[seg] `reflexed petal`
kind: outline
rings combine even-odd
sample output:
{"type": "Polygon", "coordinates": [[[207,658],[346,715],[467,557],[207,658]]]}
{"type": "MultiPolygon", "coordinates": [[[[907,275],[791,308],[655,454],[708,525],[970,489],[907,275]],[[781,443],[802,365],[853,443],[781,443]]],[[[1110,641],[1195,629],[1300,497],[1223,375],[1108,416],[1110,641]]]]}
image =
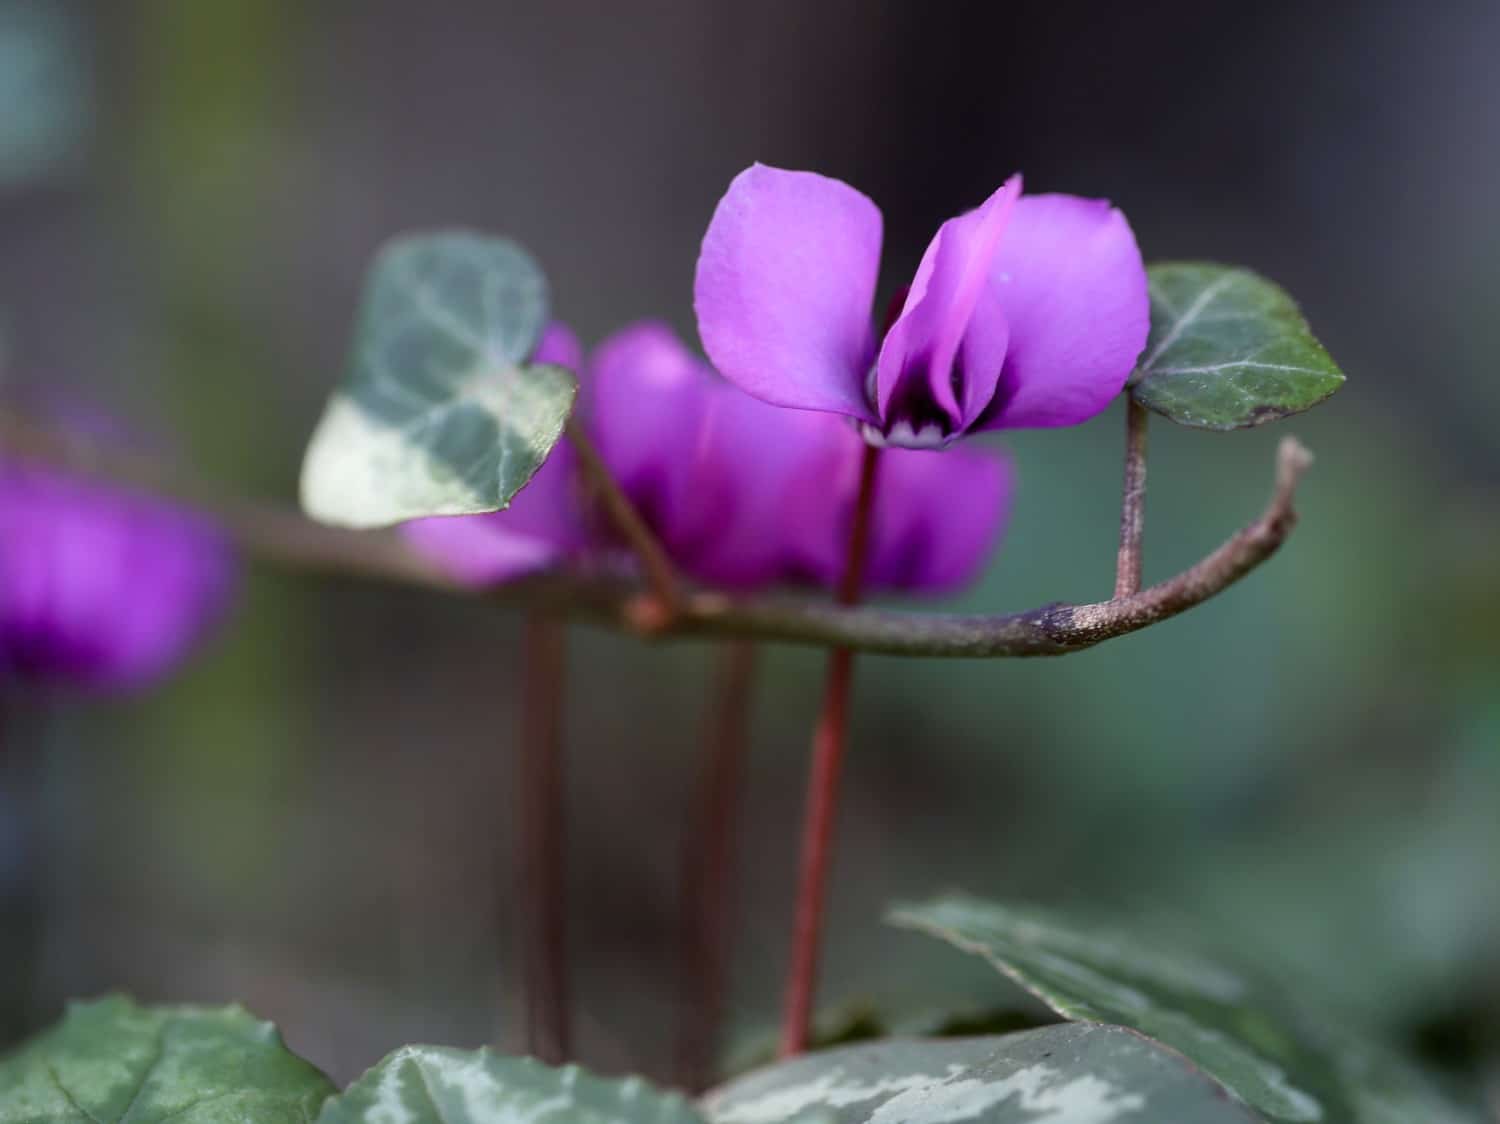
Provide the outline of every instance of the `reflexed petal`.
{"type": "Polygon", "coordinates": [[[869,587],[934,593],[955,590],[976,579],[994,551],[1009,516],[1014,480],[1009,460],[985,449],[955,449],[942,452],[894,449],[883,451],[866,581],[869,587]]]}
{"type": "Polygon", "coordinates": [[[95,688],[136,688],[158,678],[182,662],[224,612],[234,583],[235,562],[227,542],[219,530],[199,516],[145,496],[48,471],[0,462],[0,677],[13,674],[95,688]]]}
{"type": "Polygon", "coordinates": [[[720,201],[706,233],[697,266],[694,295],[700,335],[709,358],[725,377],[752,395],[777,405],[839,413],[874,422],[864,385],[875,348],[871,320],[882,236],[882,217],[872,201],[845,183],[812,173],[783,170],[756,164],[738,175],[720,201]]]}
{"type": "Polygon", "coordinates": [[[882,421],[887,427],[900,420],[941,425],[946,433],[961,433],[990,400],[1005,358],[1008,334],[1005,316],[988,284],[991,265],[1002,243],[1021,189],[1021,177],[1013,176],[977,209],[945,222],[924,253],[901,313],[882,342],[877,367],[877,394],[882,421]]]}
{"type": "Polygon", "coordinates": [[[1010,336],[1005,364],[993,403],[978,428],[1051,427],[1081,423],[1102,410],[1121,391],[1145,343],[1150,323],[1146,274],[1133,233],[1124,216],[1105,201],[1053,194],[1023,197],[1018,203],[989,277],[1009,324],[1010,336]]]}
{"type": "MultiPolygon", "coordinates": [[[[1009,459],[988,450],[956,448],[940,452],[891,448],[880,453],[872,537],[865,575],[866,589],[937,593],[954,590],[978,577],[997,545],[1009,516],[1014,474],[1009,459]]],[[[802,570],[824,587],[835,588],[843,575],[864,443],[844,426],[842,434],[826,434],[822,461],[810,464],[805,470],[818,486],[800,490],[810,508],[799,514],[802,570]]]]}
{"type": "Polygon", "coordinates": [[[707,531],[696,551],[690,571],[701,580],[734,588],[749,588],[806,576],[804,559],[825,549],[838,513],[836,490],[829,485],[845,463],[856,465],[863,445],[847,420],[826,413],[789,411],[768,405],[726,384],[720,388],[706,414],[699,474],[718,483],[706,490],[703,525],[707,531]]]}

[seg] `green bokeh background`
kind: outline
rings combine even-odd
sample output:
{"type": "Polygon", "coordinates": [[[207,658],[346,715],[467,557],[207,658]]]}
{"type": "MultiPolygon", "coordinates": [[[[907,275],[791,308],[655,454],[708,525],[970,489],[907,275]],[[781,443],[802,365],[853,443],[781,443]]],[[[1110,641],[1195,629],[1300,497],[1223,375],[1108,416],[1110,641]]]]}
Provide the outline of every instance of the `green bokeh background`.
{"type": "MultiPolygon", "coordinates": [[[[1350,380],[1312,415],[1229,436],[1153,426],[1146,557],[1148,580],[1188,565],[1261,508],[1279,435],[1293,431],[1316,453],[1293,542],[1265,568],[1194,614],[1065,660],[972,662],[860,661],[825,995],[872,998],[898,1012],[1017,1002],[980,966],[879,923],[885,902],[946,888],[1163,915],[1252,950],[1457,1066],[1483,1067],[1500,995],[1500,531],[1494,192],[1500,185],[1500,84],[1478,44],[1500,35],[1493,5],[1455,3],[1441,23],[1392,2],[1205,13],[1183,2],[1128,16],[1105,4],[1022,5],[1002,22],[986,5],[705,5],[297,3],[291,0],[45,4],[0,0],[0,57],[43,57],[26,94],[0,98],[0,294],[12,383],[100,403],[216,482],[290,503],[301,448],[342,363],[360,273],[381,238],[409,226],[467,224],[519,237],[549,266],[561,313],[591,342],[635,316],[663,315],[692,339],[689,287],[697,240],[723,184],[750,159],[828,170],[866,188],[887,211],[889,289],[913,265],[932,229],[1020,165],[1034,187],[1110,195],[1128,211],[1148,258],[1205,257],[1248,263],[1291,288],[1350,380]]],[[[148,1000],[241,1001],[281,1025],[292,1047],[344,1080],[402,1041],[517,1044],[519,1018],[510,860],[520,623],[517,612],[408,590],[319,582],[252,568],[230,629],[177,680],[147,697],[99,701],[12,691],[6,698],[0,1028],[11,1039],[54,1018],[63,997],[123,987],[148,1000]]],[[[651,646],[578,628],[570,652],[571,919],[582,1059],[606,1070],[665,1070],[673,1022],[676,856],[714,651],[700,642],[651,646]]],[[[1007,435],[1021,485],[1004,551],[958,607],[989,610],[1103,597],[1111,587],[1122,423],[1119,408],[1076,430],[1007,435]]],[[[771,1020],[785,948],[806,742],[822,679],[818,654],[774,647],[764,653],[741,846],[735,974],[736,1033],[751,1037],[771,1020]]]]}

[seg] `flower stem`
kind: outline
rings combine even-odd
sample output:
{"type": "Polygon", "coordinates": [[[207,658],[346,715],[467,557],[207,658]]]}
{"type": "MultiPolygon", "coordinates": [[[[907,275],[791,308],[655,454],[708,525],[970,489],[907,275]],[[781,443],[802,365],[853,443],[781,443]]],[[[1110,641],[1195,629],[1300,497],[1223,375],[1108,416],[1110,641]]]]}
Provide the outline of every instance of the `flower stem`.
{"type": "Polygon", "coordinates": [[[693,1092],[701,1091],[711,1081],[720,1036],[730,950],[730,913],[733,899],[735,840],[749,739],[750,713],[757,649],[750,641],[734,639],[722,647],[705,737],[705,755],[683,843],[681,901],[681,999],[677,1061],[678,1084],[693,1092]]]}
{"type": "MultiPolygon", "coordinates": [[[[853,667],[853,651],[838,647],[829,654],[822,711],[815,731],[803,829],[798,896],[795,913],[791,962],[788,970],[780,1052],[783,1057],[803,1053],[808,1043],[817,979],[833,828],[837,810],[838,789],[847,736],[848,711],[853,667]]],[[[840,605],[855,605],[860,595],[871,528],[879,452],[875,446],[866,446],[861,465],[860,480],[844,573],[837,593],[840,605]]]]}
{"type": "MultiPolygon", "coordinates": [[[[679,612],[664,621],[641,618],[642,598],[657,604],[654,593],[643,594],[634,582],[592,567],[579,567],[506,583],[485,595],[496,601],[529,603],[622,630],[659,636],[736,637],[927,658],[1018,658],[1067,655],[1156,625],[1213,599],[1277,554],[1297,525],[1296,492],[1313,456],[1296,438],[1287,435],[1277,447],[1273,495],[1261,514],[1192,566],[1131,596],[1087,604],[1051,603],[1022,612],[984,615],[878,610],[779,595],[737,596],[714,590],[696,590],[684,596],[679,612]]],[[[354,531],[315,523],[288,507],[230,495],[149,459],[122,456],[29,423],[0,403],[0,450],[90,478],[136,487],[189,506],[219,521],[237,545],[257,561],[301,574],[390,582],[456,594],[474,593],[391,531],[354,531]]]]}
{"type": "Polygon", "coordinates": [[[680,610],[682,602],[681,584],[671,559],[634,505],[615,479],[579,423],[570,417],[565,432],[573,445],[586,476],[610,521],[639,558],[655,600],[655,606],[639,614],[643,621],[651,622],[655,628],[665,628],[680,610]]]}
{"type": "Polygon", "coordinates": [[[527,615],[525,626],[525,676],[519,760],[518,797],[520,900],[523,922],[522,952],[526,1019],[526,1050],[550,1065],[565,1061],[570,1053],[565,893],[565,796],[562,737],[562,700],[565,671],[565,627],[559,619],[538,610],[527,615]]]}
{"type": "Polygon", "coordinates": [[[1126,398],[1126,434],[1119,546],[1114,598],[1119,599],[1136,594],[1141,588],[1148,435],[1148,410],[1127,393],[1126,398]]]}

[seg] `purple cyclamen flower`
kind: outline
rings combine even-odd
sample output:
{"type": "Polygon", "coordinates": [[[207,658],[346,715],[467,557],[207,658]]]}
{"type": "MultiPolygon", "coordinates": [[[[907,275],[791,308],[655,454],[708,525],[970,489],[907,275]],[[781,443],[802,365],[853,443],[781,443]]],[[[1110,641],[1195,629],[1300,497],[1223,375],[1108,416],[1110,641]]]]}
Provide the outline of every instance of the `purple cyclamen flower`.
{"type": "Polygon", "coordinates": [[[704,238],[695,280],[695,305],[704,346],[717,369],[747,392],[775,405],[848,415],[871,443],[934,449],[977,430],[1072,425],[1094,416],[1121,391],[1148,336],[1149,310],[1146,275],[1136,241],[1123,215],[1104,201],[1057,194],[1022,197],[1020,176],[1012,177],[978,208],[945,222],[926,249],[897,317],[879,342],[870,322],[882,241],[882,216],[874,203],[851,186],[825,176],[755,164],[736,177],[719,203],[704,238]]]}
{"type": "MultiPolygon", "coordinates": [[[[602,458],[678,566],[697,580],[740,590],[793,581],[837,583],[856,497],[862,442],[848,424],[830,415],[786,412],[761,402],[724,381],[661,323],[646,322],[626,327],[596,348],[583,379],[579,409],[602,458]]],[[[876,506],[866,584],[873,588],[934,591],[952,588],[972,578],[988,556],[1005,521],[1011,483],[1008,461],[979,451],[946,455],[900,450],[886,456],[876,506]]],[[[415,545],[472,585],[499,582],[554,565],[591,544],[596,551],[618,545],[582,511],[575,461],[565,438],[507,510],[489,515],[442,517],[407,524],[403,530],[415,545]]]]}
{"type": "Polygon", "coordinates": [[[227,540],[209,520],[155,498],[0,457],[0,680],[14,676],[103,689],[140,687],[158,679],[178,665],[222,616],[234,586],[235,561],[227,540]]]}

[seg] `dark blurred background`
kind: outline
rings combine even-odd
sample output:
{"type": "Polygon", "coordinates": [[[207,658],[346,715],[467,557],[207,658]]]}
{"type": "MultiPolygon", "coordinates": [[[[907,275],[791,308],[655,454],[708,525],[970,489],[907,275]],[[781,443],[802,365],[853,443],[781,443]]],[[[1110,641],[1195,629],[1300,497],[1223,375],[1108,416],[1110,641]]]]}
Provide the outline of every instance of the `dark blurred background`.
{"type": "MultiPolygon", "coordinates": [[[[1500,6],[1489,0],[1223,4],[818,2],[532,3],[264,0],[0,0],[0,305],[11,382],[88,396],[220,483],[291,503],[303,442],[342,367],[358,282],[376,244],[402,228],[462,224],[517,236],[547,264],[559,310],[590,342],[637,316],[665,316],[694,339],[689,294],[698,241],[723,186],[752,159],[839,175],[873,196],[888,220],[887,290],[909,272],[935,227],[1021,168],[1031,189],[1109,196],[1129,214],[1148,260],[1190,255],[1248,264],[1287,285],[1350,377],[1345,390],[1315,413],[1259,431],[1222,435],[1153,427],[1147,580],[1185,566],[1260,509],[1278,436],[1294,431],[1317,453],[1295,539],[1269,566],[1192,615],[1060,661],[861,662],[824,996],[832,1003],[865,997],[898,1014],[1016,1002],[983,968],[880,923],[884,903],[945,888],[1175,916],[1320,982],[1391,1030],[1464,1064],[1500,1000],[1500,457],[1496,453],[1500,287],[1500,6]]],[[[520,624],[516,611],[398,589],[317,582],[257,569],[222,640],[166,689],[131,701],[24,696],[6,731],[0,843],[0,1024],[7,1039],[54,1019],[63,997],[122,987],[146,999],[240,1000],[281,1024],[292,1045],[343,1080],[403,1041],[516,1044],[519,1022],[510,852],[520,624]]],[[[687,642],[653,647],[578,627],[570,654],[571,915],[583,1060],[603,1069],[665,1070],[671,1038],[678,837],[697,760],[710,648],[687,642]]],[[[1078,430],[1008,435],[1022,484],[1006,547],[963,607],[1005,609],[1107,596],[1112,581],[1122,420],[1115,410],[1078,430]]],[[[821,683],[817,653],[768,649],[758,699],[736,918],[735,1034],[750,1039],[772,1018],[785,951],[806,742],[821,683]]]]}

